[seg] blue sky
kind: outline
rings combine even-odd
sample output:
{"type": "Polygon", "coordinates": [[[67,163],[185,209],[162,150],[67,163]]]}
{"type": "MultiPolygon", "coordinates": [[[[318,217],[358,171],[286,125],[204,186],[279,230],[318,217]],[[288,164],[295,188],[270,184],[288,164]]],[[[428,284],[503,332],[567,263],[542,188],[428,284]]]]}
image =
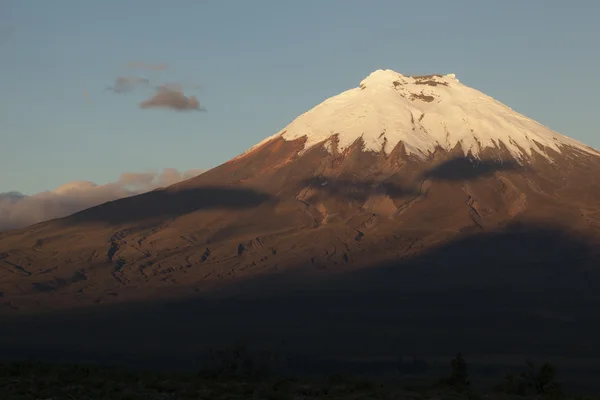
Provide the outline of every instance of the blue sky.
{"type": "Polygon", "coordinates": [[[116,180],[122,172],[156,170],[168,167],[184,170],[217,166],[285,126],[295,117],[327,98],[356,85],[373,70],[386,67],[405,74],[455,73],[459,79],[557,131],[600,149],[600,131],[597,120],[600,88],[600,23],[600,2],[593,0],[463,1],[323,0],[286,1],[282,0],[175,0],[167,1],[148,0],[2,0],[0,8],[0,192],[14,190],[29,194],[52,189],[71,180],[90,180],[100,184],[116,180]],[[132,93],[116,94],[106,89],[121,75],[148,79],[152,84],[183,83],[185,95],[195,95],[208,112],[179,112],[155,108],[141,109],[139,103],[153,94],[151,89],[142,87],[132,93]],[[168,65],[165,70],[125,69],[130,62],[168,65]]]}

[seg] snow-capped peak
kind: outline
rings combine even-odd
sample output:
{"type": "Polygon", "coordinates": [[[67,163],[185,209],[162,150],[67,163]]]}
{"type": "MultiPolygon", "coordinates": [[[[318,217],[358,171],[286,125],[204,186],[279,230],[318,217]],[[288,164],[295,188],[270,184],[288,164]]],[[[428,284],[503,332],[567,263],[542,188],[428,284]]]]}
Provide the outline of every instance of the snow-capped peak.
{"type": "Polygon", "coordinates": [[[418,76],[406,76],[391,70],[377,70],[364,79],[357,88],[351,89],[328,99],[300,116],[274,136],[268,138],[253,148],[280,136],[286,140],[293,140],[306,137],[305,150],[318,144],[325,144],[326,148],[330,147],[327,141],[337,133],[338,148],[342,150],[362,138],[366,150],[389,153],[400,141],[404,143],[407,152],[422,158],[438,147],[449,150],[459,144],[466,155],[470,152],[476,158],[484,148],[499,148],[501,142],[507,148],[515,159],[522,160],[536,152],[548,158],[543,148],[547,147],[559,152],[566,145],[594,155],[600,155],[597,151],[575,140],[557,133],[486,95],[459,82],[454,74],[418,76]]]}

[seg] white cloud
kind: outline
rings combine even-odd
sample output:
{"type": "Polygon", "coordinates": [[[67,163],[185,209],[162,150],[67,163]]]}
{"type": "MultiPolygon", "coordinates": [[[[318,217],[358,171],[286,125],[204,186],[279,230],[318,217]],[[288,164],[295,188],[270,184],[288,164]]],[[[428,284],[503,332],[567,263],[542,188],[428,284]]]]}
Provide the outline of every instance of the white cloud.
{"type": "Polygon", "coordinates": [[[52,219],[66,216],[93,206],[114,200],[146,192],[161,187],[165,187],[201,174],[202,170],[191,170],[181,173],[176,169],[168,168],[159,173],[151,172],[135,173],[127,172],[122,174],[116,182],[100,185],[87,181],[75,181],[67,183],[51,191],[43,192],[29,196],[16,192],[0,193],[0,231],[19,228],[52,219]]]}

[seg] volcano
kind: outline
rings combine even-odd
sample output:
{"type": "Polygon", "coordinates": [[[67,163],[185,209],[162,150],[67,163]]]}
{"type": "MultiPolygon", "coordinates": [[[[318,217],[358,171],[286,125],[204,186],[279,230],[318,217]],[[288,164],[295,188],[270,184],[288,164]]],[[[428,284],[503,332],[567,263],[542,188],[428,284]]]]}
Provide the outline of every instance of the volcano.
{"type": "MultiPolygon", "coordinates": [[[[533,225],[552,226],[593,240],[600,227],[600,152],[547,128],[474,89],[461,84],[454,75],[405,76],[390,70],[378,70],[369,75],[359,86],[328,99],[297,118],[284,129],[235,158],[199,176],[167,188],[97,206],[68,217],[1,234],[0,239],[2,301],[27,310],[38,303],[48,306],[54,301],[39,300],[61,292],[62,302],[77,294],[77,304],[109,302],[164,291],[176,293],[202,292],[205,286],[235,285],[245,278],[289,272],[334,274],[379,263],[415,258],[446,243],[470,236],[533,225]]],[[[518,253],[520,245],[508,251],[518,253]]]]}
{"type": "MultiPolygon", "coordinates": [[[[299,330],[296,317],[322,328],[335,323],[363,332],[366,319],[378,344],[389,327],[403,324],[407,331],[396,330],[397,337],[429,337],[423,348],[453,340],[467,348],[495,336],[500,326],[511,331],[494,343],[495,348],[519,351],[519,340],[551,326],[555,334],[536,339],[540,349],[600,355],[600,346],[565,341],[586,326],[586,335],[598,337],[600,320],[591,310],[600,303],[600,153],[587,145],[551,130],[482,93],[464,85],[453,75],[406,76],[390,70],[377,70],[352,89],[324,101],[243,154],[192,179],[148,193],[106,203],[63,218],[0,234],[0,304],[4,313],[25,313],[79,307],[89,308],[154,301],[188,301],[200,297],[239,298],[231,310],[254,303],[257,315],[276,315],[284,332],[299,330]],[[450,334],[462,320],[481,324],[469,335],[450,334]],[[323,310],[352,314],[354,318],[336,317],[323,310]],[[440,342],[431,338],[433,332],[448,332],[440,342]],[[276,304],[287,311],[273,311],[276,304]]],[[[235,323],[251,325],[246,309],[244,318],[236,314],[235,323]]],[[[339,341],[339,336],[332,337],[326,348],[339,341]]]]}

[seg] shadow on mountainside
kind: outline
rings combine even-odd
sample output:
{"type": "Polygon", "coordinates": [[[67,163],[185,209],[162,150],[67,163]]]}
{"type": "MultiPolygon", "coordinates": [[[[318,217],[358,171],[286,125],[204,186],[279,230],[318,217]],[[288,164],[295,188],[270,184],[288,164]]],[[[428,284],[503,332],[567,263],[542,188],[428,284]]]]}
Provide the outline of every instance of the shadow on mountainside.
{"type": "MultiPolygon", "coordinates": [[[[216,209],[246,209],[255,207],[270,201],[278,201],[275,197],[249,188],[230,186],[206,186],[192,188],[161,189],[105,203],[76,213],[61,220],[68,225],[93,221],[118,224],[176,217],[199,210],[216,209]]],[[[418,185],[414,183],[408,184],[393,182],[394,178],[382,181],[370,180],[329,179],[322,177],[315,177],[302,181],[302,185],[333,197],[365,202],[371,194],[383,194],[393,198],[397,198],[409,195],[413,196],[421,194],[418,185]]],[[[467,157],[458,157],[444,162],[421,174],[421,179],[456,181],[472,180],[493,174],[498,171],[514,171],[522,168],[518,163],[509,161],[479,160],[467,157]]]]}
{"type": "MultiPolygon", "coordinates": [[[[313,362],[313,367],[326,357],[369,359],[404,355],[424,357],[447,356],[459,350],[473,356],[483,356],[492,366],[499,363],[496,356],[515,355],[519,363],[529,356],[564,357],[565,365],[555,364],[562,371],[569,367],[569,360],[580,358],[600,359],[600,316],[596,311],[600,305],[600,259],[594,243],[556,228],[516,224],[502,231],[463,237],[409,259],[351,270],[346,266],[331,266],[324,272],[302,264],[301,274],[291,268],[276,275],[265,275],[231,282],[224,290],[193,299],[93,307],[67,312],[54,312],[47,315],[0,317],[0,353],[7,359],[29,358],[165,368],[198,368],[199,358],[209,347],[227,346],[240,338],[247,338],[262,348],[276,347],[281,356],[313,362]]],[[[302,371],[301,363],[291,367],[302,371]]]]}
{"type": "Polygon", "coordinates": [[[392,198],[396,198],[408,195],[415,195],[419,193],[417,189],[395,183],[388,181],[380,182],[373,180],[360,180],[336,179],[321,177],[313,177],[302,182],[302,186],[311,188],[317,191],[333,197],[346,199],[347,200],[366,201],[369,196],[376,194],[386,195],[392,198]]]}
{"type": "Polygon", "coordinates": [[[82,211],[65,218],[65,222],[72,224],[94,221],[116,224],[175,217],[199,210],[214,209],[245,209],[255,207],[273,199],[270,195],[246,188],[238,187],[231,187],[205,186],[207,187],[189,188],[176,190],[161,189],[138,195],[105,203],[82,211]]]}
{"type": "Polygon", "coordinates": [[[457,157],[442,163],[427,171],[423,174],[423,178],[435,180],[456,181],[474,180],[483,177],[490,176],[496,172],[511,171],[517,171],[524,168],[514,160],[493,160],[489,159],[481,160],[469,157],[457,157]]]}
{"type": "MultiPolygon", "coordinates": [[[[392,198],[399,198],[405,196],[415,196],[420,194],[419,184],[414,182],[401,184],[393,181],[399,178],[393,176],[385,180],[361,179],[348,179],[319,176],[302,181],[302,186],[310,188],[317,192],[340,199],[364,202],[372,195],[386,195],[392,198]]],[[[456,157],[441,163],[419,175],[420,180],[429,179],[439,181],[470,181],[489,176],[496,172],[519,171],[524,168],[515,161],[503,161],[487,159],[481,160],[470,157],[456,157]]]]}

